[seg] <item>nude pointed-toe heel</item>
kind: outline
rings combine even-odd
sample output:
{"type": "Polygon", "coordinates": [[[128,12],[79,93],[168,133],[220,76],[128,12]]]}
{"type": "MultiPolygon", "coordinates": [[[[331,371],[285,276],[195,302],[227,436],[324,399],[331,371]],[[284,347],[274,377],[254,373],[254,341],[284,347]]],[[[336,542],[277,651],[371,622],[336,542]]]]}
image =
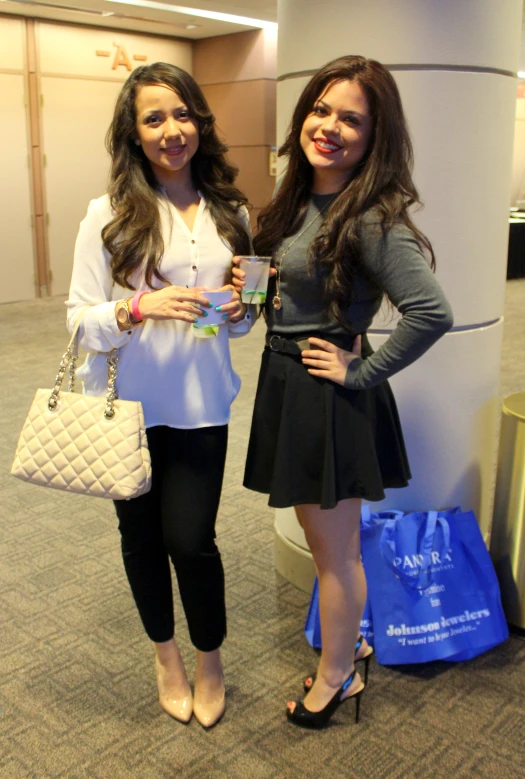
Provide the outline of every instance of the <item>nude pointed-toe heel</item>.
{"type": "Polygon", "coordinates": [[[190,691],[188,695],[180,697],[175,695],[168,685],[163,681],[160,669],[160,665],[157,660],[156,665],[156,674],[159,698],[159,702],[163,710],[173,718],[185,724],[189,722],[192,716],[193,708],[193,698],[190,691]]]}
{"type": "Polygon", "coordinates": [[[223,692],[222,696],[216,700],[208,703],[200,702],[196,694],[193,704],[193,712],[198,722],[207,730],[217,724],[225,713],[225,693],[223,692]]]}

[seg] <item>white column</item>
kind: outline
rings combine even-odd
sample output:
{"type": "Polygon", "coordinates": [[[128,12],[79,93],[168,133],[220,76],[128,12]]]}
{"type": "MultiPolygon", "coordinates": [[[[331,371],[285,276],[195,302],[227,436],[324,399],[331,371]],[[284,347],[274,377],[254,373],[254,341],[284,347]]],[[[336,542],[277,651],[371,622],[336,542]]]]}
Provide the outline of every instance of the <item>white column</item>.
{"type": "MultiPolygon", "coordinates": [[[[415,182],[426,205],[414,218],[432,242],[437,256],[437,275],[452,305],[456,327],[420,360],[391,380],[404,430],[413,477],[410,487],[392,491],[373,508],[426,509],[457,505],[476,511],[485,539],[489,538],[493,503],[493,478],[499,410],[499,372],[506,265],[517,69],[520,45],[522,0],[396,0],[333,0],[323,8],[310,0],[279,0],[278,97],[278,141],[282,141],[298,95],[313,72],[333,57],[354,53],[378,60],[389,68],[399,87],[415,147],[415,182]]],[[[281,563],[298,549],[306,550],[305,536],[290,533],[291,511],[276,512],[276,567],[286,575],[290,565],[281,563]]],[[[396,321],[376,319],[369,334],[374,349],[384,341],[396,321]]]]}

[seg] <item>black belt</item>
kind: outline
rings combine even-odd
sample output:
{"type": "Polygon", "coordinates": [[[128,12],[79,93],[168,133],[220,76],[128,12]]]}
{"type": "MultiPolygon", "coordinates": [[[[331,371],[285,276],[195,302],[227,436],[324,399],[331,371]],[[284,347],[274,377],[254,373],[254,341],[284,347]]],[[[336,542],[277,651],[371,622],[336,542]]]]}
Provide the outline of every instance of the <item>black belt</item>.
{"type": "Polygon", "coordinates": [[[285,338],[275,334],[267,333],[265,341],[268,348],[272,351],[293,355],[300,355],[303,350],[311,348],[307,338],[299,339],[297,340],[289,338],[285,338]]]}
{"type": "Polygon", "coordinates": [[[272,351],[278,352],[291,355],[300,355],[304,349],[314,349],[315,347],[309,343],[308,338],[313,336],[329,341],[339,347],[351,351],[355,335],[329,335],[327,336],[314,333],[309,336],[303,336],[295,338],[287,338],[267,332],[265,340],[266,346],[272,351]]]}

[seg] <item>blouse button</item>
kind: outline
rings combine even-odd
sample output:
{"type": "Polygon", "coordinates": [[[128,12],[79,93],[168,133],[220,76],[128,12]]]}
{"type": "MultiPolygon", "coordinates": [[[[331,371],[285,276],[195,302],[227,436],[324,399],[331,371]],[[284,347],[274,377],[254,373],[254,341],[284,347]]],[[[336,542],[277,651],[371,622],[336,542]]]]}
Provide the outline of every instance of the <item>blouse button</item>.
{"type": "Polygon", "coordinates": [[[193,238],[191,241],[191,244],[195,244],[195,240],[193,238]]]}
{"type": "Polygon", "coordinates": [[[197,270],[197,266],[196,265],[192,265],[192,270],[196,271],[197,270]]]}

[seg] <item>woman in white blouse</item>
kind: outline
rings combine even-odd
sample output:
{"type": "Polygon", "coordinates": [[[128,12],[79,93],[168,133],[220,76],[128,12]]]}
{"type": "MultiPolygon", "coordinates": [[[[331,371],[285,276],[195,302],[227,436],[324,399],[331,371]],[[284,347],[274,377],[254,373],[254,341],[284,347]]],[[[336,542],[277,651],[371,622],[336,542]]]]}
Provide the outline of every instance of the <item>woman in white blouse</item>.
{"type": "Polygon", "coordinates": [[[230,278],[233,254],[249,253],[250,240],[245,198],[234,185],[236,170],[225,159],[226,148],[215,133],[214,118],[198,85],[186,72],[172,65],[159,63],[135,69],[120,92],[107,141],[112,163],[108,194],[91,202],[78,234],[68,306],[68,324],[71,330],[81,309],[88,307],[81,324],[81,345],[89,354],[79,373],[86,393],[102,394],[106,383],[105,353],[119,347],[117,390],[120,398],[142,401],[152,462],[152,489],[147,495],[116,503],[125,569],[146,632],[155,645],[159,702],[170,715],[185,723],[194,715],[205,728],[216,724],[225,710],[225,689],[219,649],[226,634],[223,567],[215,541],[215,523],[223,477],[230,406],[241,384],[231,365],[228,336],[242,335],[250,330],[249,314],[232,287],[232,300],[221,307],[225,321],[215,338],[195,339],[192,323],[204,321],[210,306],[205,291],[221,288],[230,278]],[[174,566],[191,639],[197,654],[194,697],[174,635],[174,624],[170,560],[174,566]]]}

